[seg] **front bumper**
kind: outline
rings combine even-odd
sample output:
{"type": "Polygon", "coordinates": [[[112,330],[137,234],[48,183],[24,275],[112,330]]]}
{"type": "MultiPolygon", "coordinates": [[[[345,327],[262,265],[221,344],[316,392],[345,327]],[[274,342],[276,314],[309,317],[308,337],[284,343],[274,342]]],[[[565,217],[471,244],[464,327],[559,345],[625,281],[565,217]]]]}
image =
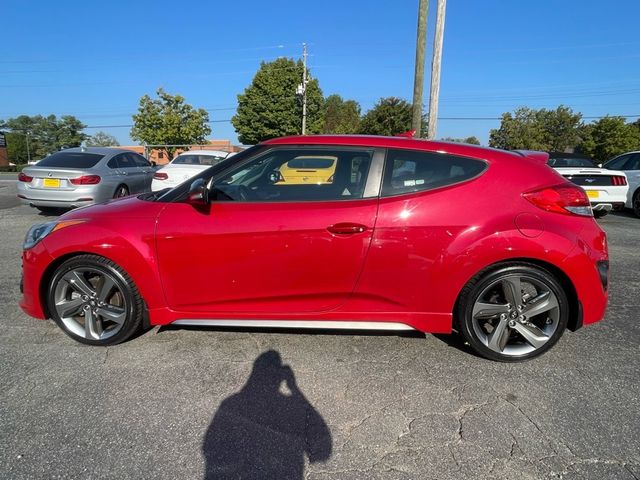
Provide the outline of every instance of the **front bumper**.
{"type": "Polygon", "coordinates": [[[47,315],[44,309],[44,300],[41,295],[40,288],[43,276],[53,259],[41,242],[31,249],[23,251],[22,256],[22,268],[21,289],[22,297],[19,303],[20,308],[29,316],[40,319],[46,319],[47,315]]]}

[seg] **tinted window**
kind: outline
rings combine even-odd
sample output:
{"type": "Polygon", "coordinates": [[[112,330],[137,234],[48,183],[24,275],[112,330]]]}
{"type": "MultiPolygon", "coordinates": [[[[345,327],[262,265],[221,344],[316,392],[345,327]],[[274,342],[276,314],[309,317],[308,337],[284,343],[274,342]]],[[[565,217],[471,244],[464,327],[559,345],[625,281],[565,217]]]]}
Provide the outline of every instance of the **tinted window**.
{"type": "Polygon", "coordinates": [[[180,155],[173,160],[172,164],[200,165],[204,165],[209,166],[214,165],[222,161],[225,157],[221,156],[209,155],[190,154],[186,155],[180,155]]]}
{"type": "Polygon", "coordinates": [[[382,189],[382,196],[388,196],[432,189],[468,180],[478,175],[486,169],[486,163],[482,161],[440,153],[405,150],[388,150],[382,189]]]}
{"type": "Polygon", "coordinates": [[[151,166],[150,162],[140,155],[135,153],[133,154],[129,154],[133,159],[135,163],[138,167],[149,167],[151,166]]]}
{"type": "Polygon", "coordinates": [[[117,159],[119,167],[120,168],[134,168],[136,167],[136,163],[132,155],[126,154],[120,154],[122,155],[118,155],[117,159]]]}
{"type": "Polygon", "coordinates": [[[625,165],[627,162],[631,157],[630,155],[623,155],[607,162],[604,166],[605,168],[614,170],[618,170],[625,169],[625,165]]]}
{"type": "Polygon", "coordinates": [[[354,148],[318,149],[282,148],[271,150],[243,165],[227,171],[214,182],[216,200],[251,201],[315,201],[361,199],[363,195],[373,151],[354,148]],[[294,169],[289,166],[304,163],[309,159],[330,160],[328,167],[315,169],[294,169]]]}
{"type": "Polygon", "coordinates": [[[81,152],[57,152],[39,161],[37,165],[40,166],[70,168],[90,168],[95,166],[104,156],[104,155],[81,152]]]}
{"type": "Polygon", "coordinates": [[[548,165],[552,167],[571,167],[575,168],[584,167],[595,167],[595,164],[590,159],[582,158],[552,158],[548,160],[548,165]]]}
{"type": "Polygon", "coordinates": [[[118,167],[118,160],[117,162],[118,156],[114,156],[116,157],[111,158],[107,164],[108,167],[112,169],[117,169],[118,167]]]}

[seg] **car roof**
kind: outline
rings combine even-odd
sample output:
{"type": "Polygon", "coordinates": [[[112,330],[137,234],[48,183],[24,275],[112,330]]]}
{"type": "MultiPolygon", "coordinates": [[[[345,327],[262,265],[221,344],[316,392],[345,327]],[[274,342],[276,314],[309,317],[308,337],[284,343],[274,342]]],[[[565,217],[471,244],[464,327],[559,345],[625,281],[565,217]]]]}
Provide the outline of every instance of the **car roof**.
{"type": "Polygon", "coordinates": [[[261,143],[265,145],[326,145],[359,146],[408,149],[431,151],[486,159],[503,156],[510,157],[522,157],[527,155],[521,152],[512,152],[491,148],[455,142],[424,140],[415,138],[369,135],[299,135],[270,139],[261,143]]]}
{"type": "Polygon", "coordinates": [[[229,152],[218,150],[189,150],[191,151],[187,151],[183,152],[176,156],[176,159],[178,156],[187,155],[201,155],[220,156],[224,156],[228,155],[229,152]]]}
{"type": "Polygon", "coordinates": [[[78,152],[94,154],[100,154],[105,156],[109,155],[113,155],[121,153],[136,153],[131,150],[109,147],[77,147],[73,148],[65,149],[53,153],[66,152],[78,152]]]}

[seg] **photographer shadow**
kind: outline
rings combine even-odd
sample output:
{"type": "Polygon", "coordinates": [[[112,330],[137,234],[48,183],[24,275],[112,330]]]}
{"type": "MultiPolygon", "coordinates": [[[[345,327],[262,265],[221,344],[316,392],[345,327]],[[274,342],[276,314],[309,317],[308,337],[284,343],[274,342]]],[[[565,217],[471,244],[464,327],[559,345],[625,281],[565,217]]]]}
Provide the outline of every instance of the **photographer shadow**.
{"type": "Polygon", "coordinates": [[[305,454],[310,463],[325,461],[331,456],[332,442],[330,431],[320,415],[307,400],[297,386],[293,372],[289,366],[283,365],[279,353],[271,350],[260,354],[255,361],[249,379],[240,391],[225,399],[214,416],[205,436],[202,449],[206,464],[205,479],[263,479],[267,478],[302,479],[304,475],[305,454]]]}

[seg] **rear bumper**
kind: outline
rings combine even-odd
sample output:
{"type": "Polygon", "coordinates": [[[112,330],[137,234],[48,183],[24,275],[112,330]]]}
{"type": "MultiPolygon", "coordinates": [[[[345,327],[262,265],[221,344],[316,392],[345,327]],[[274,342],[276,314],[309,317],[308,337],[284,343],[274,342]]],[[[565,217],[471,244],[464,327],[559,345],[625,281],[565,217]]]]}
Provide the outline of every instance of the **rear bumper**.
{"type": "Polygon", "coordinates": [[[21,195],[17,195],[22,204],[28,205],[32,207],[41,207],[64,208],[75,208],[96,203],[92,197],[89,201],[88,197],[82,197],[70,200],[55,200],[35,198],[31,198],[21,195]]]}
{"type": "Polygon", "coordinates": [[[608,254],[605,234],[596,224],[585,229],[580,235],[581,239],[578,244],[564,260],[561,268],[570,278],[575,288],[582,315],[582,324],[587,325],[601,320],[605,317],[608,300],[608,285],[609,281],[608,260],[608,254]],[[607,269],[603,272],[603,264],[607,264],[607,269]],[[606,278],[602,279],[604,274],[606,278]]]}

